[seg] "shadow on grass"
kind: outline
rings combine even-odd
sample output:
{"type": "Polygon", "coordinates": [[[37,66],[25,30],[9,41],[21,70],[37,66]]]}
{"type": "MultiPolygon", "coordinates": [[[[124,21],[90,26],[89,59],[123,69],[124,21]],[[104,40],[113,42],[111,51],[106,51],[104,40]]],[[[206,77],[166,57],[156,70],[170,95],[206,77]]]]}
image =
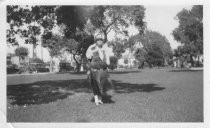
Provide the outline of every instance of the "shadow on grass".
{"type": "Polygon", "coordinates": [[[184,69],[175,69],[173,70],[168,71],[171,72],[199,72],[204,70],[200,69],[202,70],[196,70],[184,69]]]}
{"type": "MultiPolygon", "coordinates": [[[[110,70],[109,73],[112,74],[123,74],[134,73],[138,73],[142,71],[138,70],[131,70],[133,71],[127,70],[128,71],[124,70],[120,71],[121,70],[116,71],[118,70],[112,70],[114,71],[110,70]]],[[[80,75],[84,74],[84,76],[87,72],[88,71],[83,71],[81,72],[58,72],[55,74],[67,74],[80,75]]]]}
{"type": "Polygon", "coordinates": [[[136,70],[133,71],[109,71],[110,74],[123,74],[134,73],[138,73],[142,71],[136,70]]]}
{"type": "Polygon", "coordinates": [[[158,87],[158,85],[156,84],[151,83],[147,84],[136,84],[126,83],[122,83],[118,81],[112,81],[114,82],[115,90],[116,93],[125,93],[140,92],[146,92],[159,91],[165,89],[164,87],[158,87]]]}
{"type": "Polygon", "coordinates": [[[84,71],[77,72],[71,71],[68,71],[64,72],[58,72],[54,74],[73,74],[77,75],[86,74],[88,72],[84,71]]]}
{"type": "MultiPolygon", "coordinates": [[[[10,104],[15,105],[21,105],[42,104],[46,104],[52,102],[54,102],[60,99],[64,99],[79,92],[88,93],[92,93],[92,91],[91,87],[86,79],[76,79],[72,80],[68,80],[50,81],[44,81],[36,82],[28,84],[12,85],[8,85],[7,88],[7,98],[11,101],[10,104]]],[[[161,90],[166,89],[162,87],[157,87],[157,85],[155,84],[139,84],[123,83],[119,81],[112,81],[115,86],[115,92],[118,93],[123,93],[144,92],[149,92],[161,90]]],[[[107,95],[109,96],[104,97],[104,103],[113,103],[115,102],[111,100],[111,96],[107,95]]],[[[109,85],[108,88],[109,90],[109,85]]]]}

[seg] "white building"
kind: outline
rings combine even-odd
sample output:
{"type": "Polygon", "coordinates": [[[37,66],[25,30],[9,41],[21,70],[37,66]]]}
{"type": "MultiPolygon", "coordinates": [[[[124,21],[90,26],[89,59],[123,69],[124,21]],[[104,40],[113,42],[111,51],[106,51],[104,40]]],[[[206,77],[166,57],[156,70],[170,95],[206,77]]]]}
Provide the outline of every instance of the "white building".
{"type": "Polygon", "coordinates": [[[123,52],[122,56],[118,61],[118,65],[132,67],[134,66],[135,57],[134,56],[132,52],[131,54],[129,49],[126,49],[124,53],[123,52]],[[126,58],[128,61],[128,62],[126,65],[125,62],[126,58]]]}

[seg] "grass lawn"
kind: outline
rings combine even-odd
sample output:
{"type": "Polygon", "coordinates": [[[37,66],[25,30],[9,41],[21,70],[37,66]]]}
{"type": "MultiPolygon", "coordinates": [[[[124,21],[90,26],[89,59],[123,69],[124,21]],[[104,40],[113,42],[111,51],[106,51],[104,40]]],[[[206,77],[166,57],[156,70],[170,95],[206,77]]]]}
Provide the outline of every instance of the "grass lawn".
{"type": "Polygon", "coordinates": [[[110,73],[112,80],[116,87],[116,93],[110,94],[106,97],[104,105],[97,106],[91,101],[92,93],[90,86],[86,80],[86,74],[73,74],[69,73],[59,74],[53,74],[10,76],[7,77],[7,121],[10,122],[203,122],[203,71],[190,71],[186,70],[180,71],[176,71],[169,69],[145,69],[140,71],[120,72],[114,72],[110,73]]]}

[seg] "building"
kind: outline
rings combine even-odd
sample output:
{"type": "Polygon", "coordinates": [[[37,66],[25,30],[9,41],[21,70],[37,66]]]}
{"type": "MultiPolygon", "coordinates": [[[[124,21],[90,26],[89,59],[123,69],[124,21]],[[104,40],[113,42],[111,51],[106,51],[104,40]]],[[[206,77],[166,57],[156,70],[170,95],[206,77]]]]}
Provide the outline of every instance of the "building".
{"type": "Polygon", "coordinates": [[[130,51],[131,50],[127,49],[126,50],[122,55],[122,56],[118,61],[118,65],[120,66],[131,67],[135,66],[134,60],[135,61],[136,60],[133,54],[135,53],[130,53],[130,51]],[[127,58],[128,62],[126,65],[125,61],[127,58]]]}

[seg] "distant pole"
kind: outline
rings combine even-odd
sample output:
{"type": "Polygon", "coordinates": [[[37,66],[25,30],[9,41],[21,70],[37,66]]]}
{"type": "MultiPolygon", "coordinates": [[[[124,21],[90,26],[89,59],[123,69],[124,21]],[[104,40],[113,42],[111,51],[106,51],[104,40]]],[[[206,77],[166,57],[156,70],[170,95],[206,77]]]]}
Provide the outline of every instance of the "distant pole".
{"type": "Polygon", "coordinates": [[[42,41],[41,42],[41,58],[43,62],[43,52],[42,41]]]}
{"type": "MultiPolygon", "coordinates": [[[[36,39],[35,30],[33,28],[32,35],[34,36],[35,40],[33,40],[33,61],[36,57],[35,51],[36,49],[36,39]]],[[[35,21],[34,23],[34,28],[35,26],[35,21]]]]}
{"type": "Polygon", "coordinates": [[[35,48],[34,44],[32,45],[33,55],[33,60],[35,57],[35,50],[34,52],[35,48]]]}
{"type": "Polygon", "coordinates": [[[131,59],[132,49],[131,48],[132,46],[130,41],[129,46],[130,44],[129,48],[130,46],[129,51],[129,60],[128,65],[129,63],[129,68],[131,68],[131,59]]]}

